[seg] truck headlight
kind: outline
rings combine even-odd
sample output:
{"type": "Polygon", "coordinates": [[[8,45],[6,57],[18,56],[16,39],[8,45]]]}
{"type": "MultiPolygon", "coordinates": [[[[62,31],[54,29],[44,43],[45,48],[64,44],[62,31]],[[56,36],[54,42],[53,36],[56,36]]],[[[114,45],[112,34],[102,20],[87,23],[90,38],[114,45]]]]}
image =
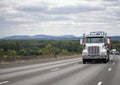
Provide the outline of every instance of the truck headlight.
{"type": "Polygon", "coordinates": [[[101,55],[107,55],[107,52],[101,52],[101,55]]]}
{"type": "Polygon", "coordinates": [[[88,53],[86,52],[82,52],[82,55],[88,55],[88,53]]]}

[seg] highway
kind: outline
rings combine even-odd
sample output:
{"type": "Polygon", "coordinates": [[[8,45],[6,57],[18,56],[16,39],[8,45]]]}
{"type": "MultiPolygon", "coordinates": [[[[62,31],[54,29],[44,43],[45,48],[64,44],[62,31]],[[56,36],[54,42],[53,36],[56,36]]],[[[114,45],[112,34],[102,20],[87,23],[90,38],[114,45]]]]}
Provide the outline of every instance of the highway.
{"type": "Polygon", "coordinates": [[[82,64],[82,60],[81,57],[79,58],[66,59],[57,61],[48,62],[44,63],[40,63],[38,62],[35,64],[26,65],[18,66],[20,65],[16,66],[8,64],[3,65],[2,64],[3,68],[0,68],[0,85],[120,85],[120,56],[118,55],[112,55],[110,56],[110,60],[107,64],[98,62],[100,63],[94,62],[95,63],[82,64]],[[7,65],[9,66],[6,66],[7,65]]]}

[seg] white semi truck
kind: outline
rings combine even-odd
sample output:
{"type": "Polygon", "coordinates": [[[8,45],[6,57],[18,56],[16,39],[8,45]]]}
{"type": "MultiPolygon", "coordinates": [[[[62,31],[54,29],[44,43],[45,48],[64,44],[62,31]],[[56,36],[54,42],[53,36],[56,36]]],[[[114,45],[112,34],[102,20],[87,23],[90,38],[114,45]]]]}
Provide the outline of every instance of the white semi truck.
{"type": "Polygon", "coordinates": [[[102,62],[107,63],[109,60],[109,52],[110,44],[110,40],[107,35],[108,34],[102,31],[98,31],[96,32],[89,32],[91,33],[87,35],[83,34],[83,36],[81,40],[80,41],[80,45],[81,43],[83,47],[82,56],[83,64],[86,64],[88,62],[97,61],[95,60],[104,61],[102,62]]]}

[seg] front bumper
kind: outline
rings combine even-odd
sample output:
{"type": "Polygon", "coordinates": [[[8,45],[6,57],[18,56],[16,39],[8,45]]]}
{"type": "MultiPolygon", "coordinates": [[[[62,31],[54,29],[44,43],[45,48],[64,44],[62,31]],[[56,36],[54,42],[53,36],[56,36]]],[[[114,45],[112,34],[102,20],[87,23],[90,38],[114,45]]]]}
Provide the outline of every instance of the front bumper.
{"type": "Polygon", "coordinates": [[[107,56],[105,55],[85,55],[84,54],[83,59],[106,59],[107,56]]]}

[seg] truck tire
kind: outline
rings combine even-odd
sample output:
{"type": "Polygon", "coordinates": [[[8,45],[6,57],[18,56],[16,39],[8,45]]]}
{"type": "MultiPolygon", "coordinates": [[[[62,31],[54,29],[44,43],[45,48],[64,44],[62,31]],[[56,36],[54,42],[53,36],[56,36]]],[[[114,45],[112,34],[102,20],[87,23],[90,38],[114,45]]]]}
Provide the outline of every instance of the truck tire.
{"type": "Polygon", "coordinates": [[[106,63],[107,63],[108,60],[106,59],[105,58],[103,62],[106,63]]]}
{"type": "Polygon", "coordinates": [[[87,61],[83,59],[83,64],[86,64],[87,61]]]}
{"type": "Polygon", "coordinates": [[[109,58],[108,56],[107,62],[109,62],[109,58]]]}
{"type": "Polygon", "coordinates": [[[110,59],[109,57],[109,53],[108,55],[108,63],[110,59]]]}
{"type": "Polygon", "coordinates": [[[109,53],[107,53],[107,62],[109,62],[109,53]]]}

